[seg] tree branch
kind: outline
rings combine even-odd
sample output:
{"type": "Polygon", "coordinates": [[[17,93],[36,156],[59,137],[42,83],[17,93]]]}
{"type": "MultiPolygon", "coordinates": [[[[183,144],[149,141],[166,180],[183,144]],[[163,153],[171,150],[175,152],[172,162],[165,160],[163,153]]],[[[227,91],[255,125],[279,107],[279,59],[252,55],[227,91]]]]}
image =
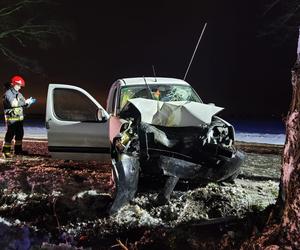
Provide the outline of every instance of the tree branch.
{"type": "Polygon", "coordinates": [[[16,55],[15,53],[2,44],[0,44],[0,50],[8,59],[16,64],[21,68],[26,69],[33,72],[37,73],[41,73],[41,69],[36,62],[36,61],[28,59],[24,57],[16,55]]]}
{"type": "Polygon", "coordinates": [[[277,40],[276,43],[280,44],[293,37],[295,30],[299,23],[300,19],[300,5],[299,1],[295,0],[281,1],[283,0],[274,0],[269,5],[265,5],[265,9],[261,16],[261,20],[262,26],[256,37],[273,37],[277,40]]]}
{"type": "Polygon", "coordinates": [[[14,29],[12,29],[4,31],[0,33],[0,39],[6,38],[7,37],[13,34],[14,37],[17,34],[21,34],[33,36],[43,34],[62,35],[67,33],[62,26],[56,25],[24,25],[14,29]]]}
{"type": "Polygon", "coordinates": [[[270,4],[263,13],[262,16],[266,16],[268,12],[269,13],[281,0],[276,0],[270,4]]]}
{"type": "Polygon", "coordinates": [[[22,47],[26,47],[25,43],[23,42],[21,38],[17,35],[13,35],[14,38],[19,42],[22,47]]]}
{"type": "Polygon", "coordinates": [[[17,0],[12,3],[8,7],[0,8],[0,52],[11,61],[23,68],[33,71],[40,71],[40,69],[37,65],[36,61],[28,59],[26,57],[18,55],[14,52],[18,49],[13,45],[18,45],[24,48],[29,44],[38,45],[38,47],[45,49],[49,47],[54,42],[53,38],[63,41],[67,38],[72,38],[72,32],[67,30],[63,25],[59,24],[53,20],[48,20],[47,15],[43,15],[44,10],[48,12],[48,9],[41,8],[38,16],[33,10],[41,4],[50,4],[56,4],[55,0],[17,0]]]}
{"type": "Polygon", "coordinates": [[[32,4],[45,3],[49,3],[52,1],[44,0],[24,0],[20,1],[15,4],[5,8],[0,9],[0,17],[8,16],[13,14],[14,13],[18,11],[27,5],[32,4]]]}

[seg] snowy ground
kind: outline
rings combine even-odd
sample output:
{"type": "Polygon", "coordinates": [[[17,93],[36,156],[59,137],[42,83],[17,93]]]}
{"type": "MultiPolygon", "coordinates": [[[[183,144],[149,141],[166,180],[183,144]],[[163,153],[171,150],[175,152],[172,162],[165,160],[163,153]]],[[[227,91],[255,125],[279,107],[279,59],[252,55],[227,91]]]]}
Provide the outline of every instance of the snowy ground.
{"type": "Polygon", "coordinates": [[[268,133],[264,134],[260,133],[251,133],[237,132],[236,135],[236,141],[248,142],[261,143],[272,144],[283,145],[285,141],[285,134],[272,134],[268,133]]]}
{"type": "MultiPolygon", "coordinates": [[[[25,138],[42,139],[47,139],[47,131],[45,127],[40,125],[40,123],[35,123],[37,124],[31,124],[30,126],[26,126],[26,124],[25,123],[24,130],[24,134],[25,138]]],[[[6,128],[5,125],[1,124],[0,125],[0,138],[4,138],[6,132],[6,128]]]]}
{"type": "MultiPolygon", "coordinates": [[[[128,241],[134,244],[140,244],[150,230],[156,231],[160,229],[167,230],[177,230],[185,224],[189,227],[218,218],[226,219],[233,218],[242,219],[248,214],[263,210],[269,205],[274,204],[278,194],[280,170],[280,155],[249,153],[240,175],[234,183],[210,184],[203,186],[192,187],[187,183],[183,183],[173,192],[170,202],[164,205],[154,205],[153,201],[159,190],[149,189],[141,189],[134,200],[113,216],[107,216],[106,212],[112,201],[113,190],[110,181],[111,170],[109,165],[104,165],[98,162],[83,162],[56,160],[49,158],[47,154],[47,142],[25,142],[25,148],[32,155],[28,157],[16,157],[9,161],[0,160],[0,240],[0,250],[11,245],[11,249],[24,249],[28,246],[39,246],[43,243],[55,244],[66,243],[75,247],[82,246],[89,247],[106,246],[101,249],[109,249],[116,243],[116,239],[120,239],[124,242],[128,241]]],[[[195,239],[182,232],[189,241],[186,245],[188,249],[200,249],[189,244],[195,239]]]]}
{"type": "MultiPolygon", "coordinates": [[[[285,141],[285,134],[281,133],[263,133],[247,132],[237,131],[236,134],[236,141],[249,142],[261,143],[272,144],[283,145],[285,141]]],[[[44,127],[40,125],[42,124],[39,123],[28,126],[24,126],[25,134],[25,138],[42,139],[47,139],[47,131],[45,127],[44,127]]],[[[5,134],[6,129],[5,126],[4,126],[0,124],[0,138],[3,138],[5,134]]]]}

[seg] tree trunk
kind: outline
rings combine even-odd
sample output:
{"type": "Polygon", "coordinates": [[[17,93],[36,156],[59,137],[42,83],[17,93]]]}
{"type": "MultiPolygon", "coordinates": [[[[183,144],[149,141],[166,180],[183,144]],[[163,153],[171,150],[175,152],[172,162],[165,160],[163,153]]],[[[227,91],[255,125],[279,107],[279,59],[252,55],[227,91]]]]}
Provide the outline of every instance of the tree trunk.
{"type": "Polygon", "coordinates": [[[300,249],[300,31],[299,34],[297,54],[297,59],[293,69],[292,70],[292,80],[293,94],[289,112],[286,121],[286,138],[282,161],[280,188],[278,200],[274,210],[262,234],[253,236],[253,237],[241,247],[245,249],[300,249]],[[279,221],[278,219],[278,215],[280,215],[279,221]]]}

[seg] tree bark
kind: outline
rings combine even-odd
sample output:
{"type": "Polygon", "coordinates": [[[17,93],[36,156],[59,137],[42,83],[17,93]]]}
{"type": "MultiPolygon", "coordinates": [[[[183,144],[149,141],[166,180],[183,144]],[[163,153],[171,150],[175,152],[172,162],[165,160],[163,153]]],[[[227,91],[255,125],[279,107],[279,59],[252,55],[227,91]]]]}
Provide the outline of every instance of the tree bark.
{"type": "Polygon", "coordinates": [[[300,36],[299,36],[296,62],[292,70],[292,77],[291,81],[293,90],[292,99],[286,121],[286,138],[282,161],[280,188],[278,199],[275,207],[262,234],[260,235],[255,235],[248,241],[243,244],[242,249],[300,249],[300,36]],[[278,219],[278,214],[281,217],[278,219]]]}

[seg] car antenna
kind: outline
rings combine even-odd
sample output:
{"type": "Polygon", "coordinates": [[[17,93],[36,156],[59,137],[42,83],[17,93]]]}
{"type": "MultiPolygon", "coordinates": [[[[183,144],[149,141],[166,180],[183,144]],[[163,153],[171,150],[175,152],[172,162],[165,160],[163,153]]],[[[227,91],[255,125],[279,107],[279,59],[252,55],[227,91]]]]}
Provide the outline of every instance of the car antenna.
{"type": "Polygon", "coordinates": [[[155,82],[157,82],[156,75],[156,73],[154,65],[152,65],[152,69],[155,80],[155,82]]]}
{"type": "Polygon", "coordinates": [[[147,87],[149,91],[152,98],[153,100],[154,98],[154,96],[153,96],[150,88],[147,82],[145,77],[143,75],[143,77],[145,84],[147,87]]]}
{"type": "Polygon", "coordinates": [[[190,61],[184,76],[183,80],[185,80],[191,65],[195,55],[198,48],[198,46],[201,40],[207,25],[207,23],[205,23],[200,36],[198,40],[197,44],[193,53],[190,61]]]}

